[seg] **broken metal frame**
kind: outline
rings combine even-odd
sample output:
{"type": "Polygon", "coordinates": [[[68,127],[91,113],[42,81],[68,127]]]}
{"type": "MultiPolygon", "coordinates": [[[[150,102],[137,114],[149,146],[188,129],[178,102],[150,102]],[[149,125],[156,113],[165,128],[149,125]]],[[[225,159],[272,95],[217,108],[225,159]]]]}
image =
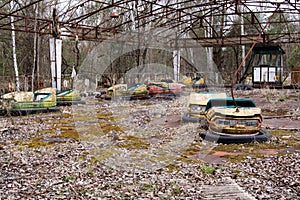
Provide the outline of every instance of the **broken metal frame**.
{"type": "MultiPolygon", "coordinates": [[[[203,46],[219,46],[242,45],[249,45],[254,42],[267,43],[300,43],[300,29],[289,31],[288,25],[293,24],[300,26],[300,2],[297,0],[278,1],[274,0],[264,1],[254,0],[214,0],[200,1],[197,3],[186,0],[156,0],[152,1],[148,0],[113,0],[109,1],[99,0],[89,0],[79,1],[66,10],[60,10],[59,14],[55,16],[58,19],[44,17],[36,18],[32,16],[25,15],[25,10],[46,0],[36,0],[11,12],[0,11],[0,30],[11,30],[9,18],[12,15],[15,19],[15,31],[30,33],[37,33],[41,35],[53,35],[54,26],[58,25],[60,29],[59,36],[82,40],[101,41],[108,39],[118,33],[126,31],[136,31],[127,29],[133,24],[130,14],[135,13],[134,20],[138,21],[135,28],[156,27],[161,27],[178,30],[178,38],[171,38],[170,41],[177,39],[178,45],[185,44],[190,40],[195,40],[203,46]],[[271,14],[280,1],[281,6],[276,13],[290,15],[290,19],[286,19],[282,16],[283,20],[273,21],[271,23],[284,25],[287,28],[280,33],[263,33],[261,37],[255,40],[256,36],[261,32],[266,23],[264,20],[258,19],[258,16],[271,14]],[[244,35],[233,35],[229,36],[224,29],[226,27],[230,28],[239,27],[242,25],[237,18],[244,17],[245,24],[258,32],[253,31],[244,35]],[[90,17],[94,17],[100,13],[108,13],[113,8],[117,8],[120,13],[119,19],[113,19],[108,16],[102,19],[100,23],[96,24],[90,24],[86,22],[90,17]],[[84,14],[72,15],[84,7],[87,4],[93,4],[99,7],[84,14]],[[206,30],[213,30],[210,36],[202,36],[196,33],[199,29],[206,30]],[[213,18],[221,18],[222,24],[214,23],[213,18]],[[180,37],[180,34],[190,33],[191,38],[180,37]],[[37,21],[38,29],[34,29],[34,21],[37,21]]],[[[8,1],[0,4],[0,10],[9,5],[8,1]]]]}

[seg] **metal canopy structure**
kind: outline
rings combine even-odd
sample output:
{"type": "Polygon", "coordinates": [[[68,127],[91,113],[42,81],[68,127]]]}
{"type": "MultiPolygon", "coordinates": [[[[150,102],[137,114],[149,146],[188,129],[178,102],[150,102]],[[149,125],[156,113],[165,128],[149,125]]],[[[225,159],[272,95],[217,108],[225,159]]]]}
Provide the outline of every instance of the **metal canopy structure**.
{"type": "Polygon", "coordinates": [[[49,0],[40,0],[22,1],[13,1],[13,7],[11,1],[7,0],[0,3],[0,30],[11,30],[12,16],[14,20],[14,30],[29,33],[37,33],[41,35],[52,35],[55,37],[60,37],[77,38],[81,40],[100,41],[107,39],[119,33],[126,31],[136,32],[159,27],[176,30],[178,37],[170,40],[176,40],[177,45],[183,44],[188,45],[189,40],[197,40],[198,43],[204,46],[209,46],[248,45],[254,42],[261,43],[273,43],[277,44],[288,43],[300,43],[300,4],[299,0],[269,0],[265,1],[257,0],[197,0],[193,1],[187,0],[57,0],[53,1],[49,0]],[[262,32],[263,28],[266,24],[269,16],[275,12],[274,16],[270,23],[269,27],[275,26],[280,27],[278,30],[270,32],[266,31],[258,38],[259,33],[262,32]]]}

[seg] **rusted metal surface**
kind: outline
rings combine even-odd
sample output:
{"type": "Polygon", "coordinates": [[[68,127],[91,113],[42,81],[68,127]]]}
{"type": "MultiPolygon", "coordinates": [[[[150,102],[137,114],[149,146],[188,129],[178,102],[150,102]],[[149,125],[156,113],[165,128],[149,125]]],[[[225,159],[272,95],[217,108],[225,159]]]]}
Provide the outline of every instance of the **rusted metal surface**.
{"type": "Polygon", "coordinates": [[[140,28],[151,27],[162,27],[177,30],[179,37],[171,40],[182,39],[182,35],[188,33],[203,46],[249,45],[255,42],[290,43],[298,43],[300,39],[299,29],[293,31],[292,29],[286,28],[279,33],[273,34],[265,34],[260,38],[255,38],[263,29],[267,22],[259,18],[260,14],[269,15],[278,5],[280,8],[276,13],[278,17],[272,21],[272,24],[286,27],[292,24],[297,25],[299,21],[300,2],[296,1],[260,1],[246,0],[242,1],[232,0],[221,1],[221,0],[195,2],[193,1],[180,1],[176,0],[166,1],[159,0],[153,1],[145,0],[141,1],[129,0],[122,0],[109,2],[105,1],[85,0],[77,1],[67,6],[58,0],[56,5],[48,5],[49,9],[57,8],[58,14],[51,18],[45,14],[35,18],[28,10],[34,10],[38,4],[46,3],[46,1],[38,0],[28,4],[22,5],[11,12],[7,2],[0,3],[0,30],[11,30],[10,17],[14,16],[15,31],[31,33],[37,32],[41,35],[52,35],[53,31],[56,27],[60,28],[59,36],[83,40],[87,40],[102,41],[124,31],[135,31],[127,27],[135,26],[136,30],[140,28]],[[239,29],[242,25],[239,19],[244,18],[244,25],[246,29],[253,29],[252,33],[246,31],[245,35],[240,35],[228,36],[229,28],[234,28],[239,29]],[[212,34],[208,34],[204,37],[195,32],[200,29],[205,30],[210,30],[212,34]],[[111,18],[110,14],[113,9],[118,10],[118,17],[111,18]],[[214,19],[222,19],[221,24],[212,19],[214,19]],[[39,26],[35,29],[35,22],[39,26]],[[285,15],[292,16],[286,19],[285,15]],[[93,19],[98,18],[97,23],[93,19]],[[86,9],[90,5],[90,10],[86,9]]]}
{"type": "Polygon", "coordinates": [[[291,82],[292,84],[296,84],[300,85],[300,67],[296,67],[298,68],[294,68],[292,69],[291,80],[292,78],[291,82]]]}

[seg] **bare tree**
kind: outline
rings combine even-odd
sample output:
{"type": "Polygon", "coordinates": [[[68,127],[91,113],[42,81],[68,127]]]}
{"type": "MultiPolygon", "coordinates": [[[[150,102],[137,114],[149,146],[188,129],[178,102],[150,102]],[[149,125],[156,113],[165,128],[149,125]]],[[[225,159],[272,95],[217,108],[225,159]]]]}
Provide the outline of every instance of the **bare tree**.
{"type": "MultiPolygon", "coordinates": [[[[11,25],[12,33],[11,31],[12,41],[13,58],[14,69],[15,71],[16,83],[16,91],[20,91],[19,75],[17,61],[16,48],[15,35],[14,18],[15,17],[11,16],[11,25]]],[[[10,5],[11,9],[11,11],[13,11],[15,7],[15,5],[16,5],[14,1],[11,1],[10,5]]]]}

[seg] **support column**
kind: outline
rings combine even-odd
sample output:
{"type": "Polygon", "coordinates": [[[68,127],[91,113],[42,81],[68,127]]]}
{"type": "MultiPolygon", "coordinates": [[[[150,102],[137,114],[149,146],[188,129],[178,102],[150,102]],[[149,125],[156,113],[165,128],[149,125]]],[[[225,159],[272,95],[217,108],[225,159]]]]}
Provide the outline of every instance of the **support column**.
{"type": "Polygon", "coordinates": [[[49,39],[50,51],[50,61],[51,73],[52,87],[58,89],[56,90],[61,91],[61,75],[62,51],[62,41],[61,39],[51,38],[49,39]]]}
{"type": "Polygon", "coordinates": [[[180,51],[181,50],[177,49],[173,51],[173,57],[174,73],[174,78],[176,82],[178,82],[180,78],[180,51]]]}

